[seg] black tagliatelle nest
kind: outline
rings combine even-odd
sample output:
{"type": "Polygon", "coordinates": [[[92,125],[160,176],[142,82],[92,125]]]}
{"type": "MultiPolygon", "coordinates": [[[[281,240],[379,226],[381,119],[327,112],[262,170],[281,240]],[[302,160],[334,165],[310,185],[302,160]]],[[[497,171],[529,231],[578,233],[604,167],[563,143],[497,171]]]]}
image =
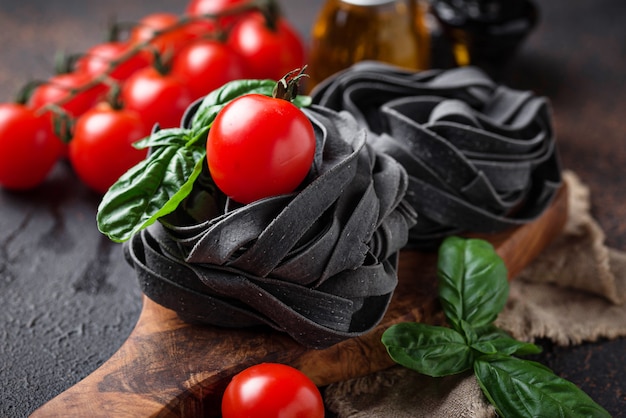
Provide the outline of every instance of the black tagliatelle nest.
{"type": "MultiPolygon", "coordinates": [[[[477,69],[469,67],[444,71],[407,72],[381,63],[368,62],[357,65],[325,81],[313,91],[314,106],[303,110],[315,126],[316,156],[309,175],[295,193],[262,199],[244,206],[231,201],[215,187],[206,168],[194,184],[193,191],[174,212],[134,236],[126,247],[128,259],[137,271],[143,292],[158,304],[174,310],[184,321],[230,327],[269,326],[288,334],[307,347],[322,348],[370,331],[381,321],[396,287],[398,252],[406,247],[434,248],[444,237],[463,232],[494,232],[533,221],[549,204],[562,182],[547,100],[535,95],[498,85],[477,69]]],[[[187,129],[198,106],[191,106],[182,123],[187,129]]]]}
{"type": "Polygon", "coordinates": [[[328,79],[313,91],[313,103],[332,109],[347,111],[355,117],[359,125],[370,130],[369,141],[377,151],[391,156],[403,165],[410,176],[406,199],[419,215],[419,222],[410,231],[410,245],[425,248],[433,248],[446,236],[466,232],[490,233],[527,223],[537,218],[550,203],[562,182],[548,101],[527,91],[519,91],[497,84],[477,68],[467,67],[443,71],[435,70],[414,73],[376,62],[362,62],[328,79]]]}
{"type": "Polygon", "coordinates": [[[375,151],[367,140],[368,131],[359,125],[350,114],[314,106],[304,111],[314,125],[317,143],[315,159],[309,176],[296,193],[262,199],[247,205],[239,205],[225,197],[212,183],[207,169],[195,184],[193,192],[175,212],[134,236],[126,247],[128,259],[137,270],[143,292],[154,301],[176,311],[184,321],[230,327],[266,325],[287,333],[306,346],[321,348],[367,332],[380,323],[397,283],[398,251],[407,244],[409,229],[416,223],[416,214],[403,198],[408,184],[407,172],[390,156],[375,151]]]}

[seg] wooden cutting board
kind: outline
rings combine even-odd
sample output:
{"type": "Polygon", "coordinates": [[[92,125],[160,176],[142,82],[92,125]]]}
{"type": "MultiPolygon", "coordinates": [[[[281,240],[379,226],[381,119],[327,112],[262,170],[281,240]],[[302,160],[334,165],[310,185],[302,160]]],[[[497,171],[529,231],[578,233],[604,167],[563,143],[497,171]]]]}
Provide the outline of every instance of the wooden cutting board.
{"type": "MultiPolygon", "coordinates": [[[[386,316],[378,327],[364,336],[347,340],[324,350],[307,349],[283,334],[264,329],[235,330],[186,324],[172,311],[161,307],[144,296],[142,312],[133,331],[121,348],[103,365],[83,380],[36,410],[32,417],[197,417],[218,417],[222,393],[233,375],[247,367],[262,362],[278,362],[292,365],[301,370],[321,386],[378,371],[393,365],[380,340],[382,332],[395,322],[416,321],[442,325],[444,318],[437,301],[436,288],[436,254],[405,250],[400,255],[399,283],[386,316]]],[[[509,278],[513,278],[528,264],[560,233],[567,218],[567,193],[565,186],[557,195],[552,205],[534,222],[500,234],[482,236],[493,244],[508,267],[509,278]]]]}

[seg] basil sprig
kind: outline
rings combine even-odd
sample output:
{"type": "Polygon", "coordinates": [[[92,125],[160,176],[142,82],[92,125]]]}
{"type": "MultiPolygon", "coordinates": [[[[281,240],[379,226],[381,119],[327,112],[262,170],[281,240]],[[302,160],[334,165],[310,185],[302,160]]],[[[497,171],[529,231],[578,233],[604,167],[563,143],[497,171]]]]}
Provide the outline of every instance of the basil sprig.
{"type": "Polygon", "coordinates": [[[439,296],[443,310],[450,327],[444,327],[418,323],[402,323],[392,326],[383,333],[382,341],[392,359],[399,364],[428,376],[439,377],[456,374],[472,369],[485,396],[495,407],[501,417],[610,417],[609,413],[574,384],[557,376],[548,368],[536,362],[514,357],[538,353],[542,350],[534,344],[518,341],[492,323],[506,304],[509,291],[506,266],[488,241],[450,237],[443,242],[439,250],[438,271],[439,296]]]}
{"type": "MultiPolygon", "coordinates": [[[[99,230],[113,241],[120,242],[126,241],[135,233],[147,227],[160,218],[174,211],[189,194],[206,161],[206,140],[209,129],[219,111],[232,100],[245,94],[259,94],[271,96],[277,83],[272,80],[238,80],[229,83],[210,93],[203,99],[187,127],[163,129],[155,131],[148,137],[135,144],[136,148],[150,148],[149,156],[119,178],[103,197],[98,209],[97,222],[99,230]]],[[[310,105],[310,98],[306,96],[297,96],[292,102],[297,106],[302,107],[310,105]]]]}

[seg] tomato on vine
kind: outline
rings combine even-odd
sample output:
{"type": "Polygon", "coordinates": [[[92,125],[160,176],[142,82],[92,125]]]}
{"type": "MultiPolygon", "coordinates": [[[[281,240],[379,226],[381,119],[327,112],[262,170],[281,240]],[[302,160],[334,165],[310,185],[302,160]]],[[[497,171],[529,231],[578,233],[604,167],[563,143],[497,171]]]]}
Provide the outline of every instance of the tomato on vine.
{"type": "Polygon", "coordinates": [[[152,66],[140,70],[135,73],[123,84],[120,95],[120,99],[124,107],[139,113],[147,125],[151,126],[157,123],[163,128],[167,128],[179,126],[182,115],[195,98],[183,80],[173,74],[165,72],[161,69],[152,66]]]}
{"type": "Polygon", "coordinates": [[[247,3],[250,0],[191,0],[185,9],[185,13],[192,15],[215,14],[222,13],[239,5],[247,3]]]}
{"type": "Polygon", "coordinates": [[[108,189],[122,174],[145,158],[147,150],[134,148],[132,144],[150,134],[151,126],[145,124],[139,113],[126,109],[115,109],[107,104],[102,104],[82,115],[75,124],[73,136],[69,146],[69,155],[72,166],[80,179],[91,188],[100,193],[105,193],[108,189]]]}
{"type": "Polygon", "coordinates": [[[213,122],[208,134],[206,148],[208,169],[215,183],[221,191],[237,202],[247,204],[259,199],[292,192],[299,186],[309,173],[315,155],[316,139],[312,124],[305,114],[289,100],[257,94],[247,94],[234,99],[222,108],[213,122]]]}
{"type": "Polygon", "coordinates": [[[205,20],[201,20],[183,23],[177,14],[161,12],[148,15],[142,18],[131,31],[128,42],[132,45],[136,45],[144,42],[154,46],[159,53],[169,53],[173,54],[188,43],[202,36],[212,32],[215,26],[213,22],[205,20]]]}
{"type": "Polygon", "coordinates": [[[29,107],[38,110],[50,104],[57,104],[71,115],[75,117],[79,116],[96,105],[107,93],[108,87],[101,83],[95,83],[93,79],[92,75],[80,72],[72,72],[53,76],[46,82],[35,88],[28,102],[29,107]]]}
{"type": "Polygon", "coordinates": [[[254,12],[237,23],[232,30],[228,38],[228,45],[245,59],[248,65],[248,72],[251,78],[279,80],[282,76],[295,68],[301,68],[305,61],[305,48],[302,40],[298,33],[288,22],[285,18],[278,16],[270,23],[261,12],[254,12]]]}
{"type": "Polygon", "coordinates": [[[138,70],[146,67],[150,65],[152,61],[152,55],[145,49],[132,52],[132,46],[124,42],[114,41],[95,45],[88,49],[76,62],[75,71],[88,74],[94,78],[109,70],[108,76],[116,80],[125,80],[138,70]]]}
{"type": "Polygon", "coordinates": [[[201,97],[230,81],[247,78],[244,70],[245,62],[238,54],[222,42],[207,39],[195,41],[184,48],[174,57],[171,72],[184,80],[194,97],[201,97]]]}
{"type": "Polygon", "coordinates": [[[44,115],[39,115],[33,110],[21,104],[13,103],[0,104],[0,185],[9,189],[24,190],[36,187],[44,180],[63,153],[64,145],[53,135],[52,128],[49,118],[44,115]]]}
{"type": "Polygon", "coordinates": [[[242,418],[246,417],[269,418],[324,418],[324,405],[320,392],[313,382],[304,374],[295,368],[286,365],[275,363],[262,363],[246,369],[235,376],[228,385],[222,399],[222,418],[242,418]]]}
{"type": "Polygon", "coordinates": [[[218,20],[220,28],[225,29],[239,20],[249,12],[237,13],[230,14],[226,12],[232,11],[240,6],[244,5],[250,1],[248,0],[192,0],[187,6],[185,10],[186,14],[193,16],[209,15],[224,14],[218,20]]]}

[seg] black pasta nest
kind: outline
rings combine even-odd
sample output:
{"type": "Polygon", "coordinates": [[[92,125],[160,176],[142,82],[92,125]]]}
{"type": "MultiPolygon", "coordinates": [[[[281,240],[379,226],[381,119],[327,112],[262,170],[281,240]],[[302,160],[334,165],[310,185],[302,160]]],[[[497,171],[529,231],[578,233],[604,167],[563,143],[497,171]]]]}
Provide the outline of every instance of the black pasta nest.
{"type": "MultiPolygon", "coordinates": [[[[135,267],[143,292],[156,303],[176,311],[184,321],[227,327],[267,326],[286,333],[307,347],[320,348],[369,332],[382,320],[397,284],[398,253],[405,247],[434,248],[444,237],[464,232],[493,232],[530,222],[544,211],[561,185],[561,177],[547,99],[498,85],[479,70],[471,67],[413,73],[375,62],[364,62],[333,76],[313,91],[314,105],[303,110],[313,124],[316,136],[316,155],[309,175],[294,193],[262,199],[244,206],[230,200],[215,187],[206,168],[194,185],[193,191],[174,212],[134,236],[126,246],[127,259],[135,267]]],[[[198,104],[189,109],[182,126],[187,128],[198,104]]]]}
{"type": "Polygon", "coordinates": [[[297,192],[263,199],[244,205],[234,203],[213,186],[206,169],[188,199],[173,213],[133,237],[127,247],[127,257],[137,271],[143,292],[157,303],[174,310],[184,321],[230,327],[266,325],[287,333],[306,346],[321,348],[370,331],[382,319],[397,283],[396,271],[399,251],[407,242],[409,228],[416,223],[416,214],[403,198],[408,184],[406,172],[395,160],[374,150],[366,139],[368,132],[359,126],[351,115],[314,106],[304,111],[313,124],[316,135],[316,153],[311,173],[297,192]]]}
{"type": "Polygon", "coordinates": [[[380,152],[391,156],[402,164],[410,176],[406,199],[419,215],[419,223],[410,230],[410,246],[433,249],[446,236],[468,232],[491,233],[527,223],[537,218],[549,205],[561,185],[561,172],[551,120],[550,106],[546,98],[537,96],[531,92],[515,90],[496,83],[477,67],[464,67],[448,70],[432,70],[414,73],[377,62],[362,62],[328,79],[312,92],[314,103],[332,109],[349,111],[357,120],[359,125],[368,129],[372,146],[380,152]]]}

